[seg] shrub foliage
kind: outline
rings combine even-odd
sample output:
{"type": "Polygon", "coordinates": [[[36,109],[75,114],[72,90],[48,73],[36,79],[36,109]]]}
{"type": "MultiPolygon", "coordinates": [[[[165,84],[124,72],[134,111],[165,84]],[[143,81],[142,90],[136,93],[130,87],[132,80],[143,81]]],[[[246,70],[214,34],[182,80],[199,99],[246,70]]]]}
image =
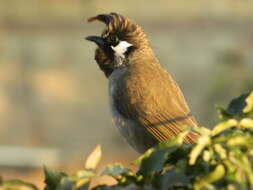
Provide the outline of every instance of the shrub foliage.
{"type": "MultiPolygon", "coordinates": [[[[155,147],[150,149],[144,154],[139,157],[134,163],[138,165],[138,171],[136,172],[124,167],[120,164],[109,165],[101,174],[96,174],[96,169],[101,157],[101,150],[99,145],[88,157],[85,164],[85,168],[71,175],[44,168],[45,180],[45,190],[85,190],[89,188],[89,185],[94,176],[101,175],[108,175],[116,180],[116,184],[111,186],[102,185],[92,188],[92,190],[116,190],[125,189],[158,190],[211,190],[218,189],[220,190],[253,189],[253,171],[252,173],[253,155],[253,91],[232,100],[226,109],[217,106],[220,122],[211,129],[204,127],[190,127],[186,126],[186,131],[176,138],[170,140],[159,144],[155,147]],[[188,130],[194,130],[201,134],[201,136],[195,145],[186,145],[182,143],[184,138],[187,134],[188,130]]],[[[1,181],[1,187],[8,190],[18,189],[22,187],[33,190],[38,190],[34,185],[16,180],[1,181]]]]}

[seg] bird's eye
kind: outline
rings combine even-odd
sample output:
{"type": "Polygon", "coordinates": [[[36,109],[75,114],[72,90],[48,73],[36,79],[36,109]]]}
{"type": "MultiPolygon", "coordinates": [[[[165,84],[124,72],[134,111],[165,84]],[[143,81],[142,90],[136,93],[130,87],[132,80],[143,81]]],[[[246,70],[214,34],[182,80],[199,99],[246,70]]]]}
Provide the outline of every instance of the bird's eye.
{"type": "Polygon", "coordinates": [[[117,36],[111,35],[109,37],[108,35],[106,42],[107,40],[108,45],[112,46],[116,46],[119,42],[119,38],[117,36]]]}

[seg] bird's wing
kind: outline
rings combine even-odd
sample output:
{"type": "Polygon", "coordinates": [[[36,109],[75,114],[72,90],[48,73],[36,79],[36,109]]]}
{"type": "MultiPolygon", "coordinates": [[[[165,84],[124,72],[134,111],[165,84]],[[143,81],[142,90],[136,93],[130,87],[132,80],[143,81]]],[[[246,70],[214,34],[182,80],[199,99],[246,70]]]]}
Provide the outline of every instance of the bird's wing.
{"type": "MultiPolygon", "coordinates": [[[[197,122],[192,115],[189,108],[179,87],[169,74],[158,65],[154,64],[150,64],[149,66],[142,67],[139,65],[134,68],[131,68],[125,79],[122,80],[118,92],[119,94],[114,97],[115,104],[118,111],[121,114],[125,117],[133,120],[143,127],[156,139],[161,142],[178,135],[183,131],[181,126],[185,125],[192,126],[196,126],[197,122]]],[[[195,143],[199,135],[194,132],[189,132],[183,141],[186,143],[195,143]]]]}

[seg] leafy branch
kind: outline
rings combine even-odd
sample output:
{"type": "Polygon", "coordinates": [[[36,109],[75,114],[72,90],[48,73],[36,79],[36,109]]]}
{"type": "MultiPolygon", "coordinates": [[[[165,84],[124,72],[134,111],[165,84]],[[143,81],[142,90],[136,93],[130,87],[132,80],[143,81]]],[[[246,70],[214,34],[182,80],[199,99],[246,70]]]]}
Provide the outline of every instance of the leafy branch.
{"type": "MultiPolygon", "coordinates": [[[[217,109],[219,114],[220,122],[211,129],[203,127],[188,127],[188,130],[177,137],[161,143],[155,147],[150,149],[144,154],[139,157],[134,163],[138,165],[139,169],[135,172],[118,164],[109,165],[100,175],[108,175],[115,179],[117,183],[111,186],[105,185],[99,185],[92,190],[118,190],[122,189],[159,190],[213,190],[217,189],[222,190],[244,190],[253,189],[253,174],[252,170],[253,162],[253,91],[232,100],[226,109],[219,107],[217,109]],[[191,129],[201,134],[201,136],[195,145],[187,145],[183,144],[183,139],[191,129]]],[[[69,175],[44,168],[45,180],[45,190],[85,190],[89,188],[89,185],[93,177],[98,175],[96,172],[96,168],[101,158],[101,149],[98,145],[93,152],[88,157],[86,161],[84,170],[79,171],[75,174],[69,175]]],[[[31,190],[38,190],[34,185],[19,181],[2,181],[1,186],[5,189],[10,190],[14,190],[21,186],[24,186],[31,190]]]]}

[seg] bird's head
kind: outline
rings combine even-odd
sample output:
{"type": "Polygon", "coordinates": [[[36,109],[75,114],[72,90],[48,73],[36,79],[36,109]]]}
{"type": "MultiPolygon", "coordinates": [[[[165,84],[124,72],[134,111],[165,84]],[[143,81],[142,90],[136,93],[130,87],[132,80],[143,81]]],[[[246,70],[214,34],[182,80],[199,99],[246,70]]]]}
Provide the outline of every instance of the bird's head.
{"type": "Polygon", "coordinates": [[[98,47],[95,54],[95,58],[97,62],[100,67],[104,72],[107,77],[110,75],[113,70],[123,64],[126,64],[128,59],[133,53],[138,51],[142,51],[147,48],[149,43],[141,27],[136,24],[132,21],[116,13],[111,13],[109,14],[101,14],[94,17],[89,18],[87,22],[98,21],[105,23],[106,27],[100,36],[89,36],[85,38],[88,40],[94,42],[98,45],[98,47]]]}

